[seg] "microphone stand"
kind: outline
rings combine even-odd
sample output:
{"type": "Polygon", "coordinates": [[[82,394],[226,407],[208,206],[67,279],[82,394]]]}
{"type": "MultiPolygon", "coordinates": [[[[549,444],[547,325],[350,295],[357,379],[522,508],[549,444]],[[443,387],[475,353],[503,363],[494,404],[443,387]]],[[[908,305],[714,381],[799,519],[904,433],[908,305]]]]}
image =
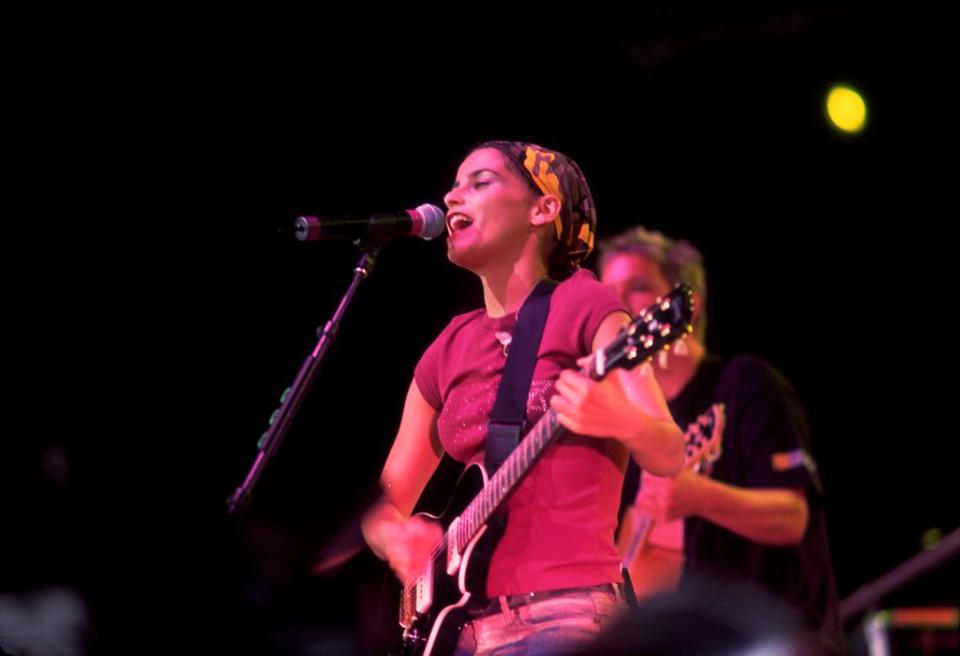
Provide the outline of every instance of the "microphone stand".
{"type": "Polygon", "coordinates": [[[243,482],[228,500],[228,515],[235,515],[249,506],[253,489],[270,459],[274,456],[289,428],[294,417],[316,376],[322,359],[338,330],[340,322],[361,281],[370,275],[379,247],[364,239],[358,243],[364,251],[354,270],[354,277],[333,316],[325,325],[317,328],[318,343],[302,365],[292,385],[285,390],[280,399],[281,406],[270,416],[268,428],[261,436],[258,442],[259,451],[252,466],[243,482]]]}

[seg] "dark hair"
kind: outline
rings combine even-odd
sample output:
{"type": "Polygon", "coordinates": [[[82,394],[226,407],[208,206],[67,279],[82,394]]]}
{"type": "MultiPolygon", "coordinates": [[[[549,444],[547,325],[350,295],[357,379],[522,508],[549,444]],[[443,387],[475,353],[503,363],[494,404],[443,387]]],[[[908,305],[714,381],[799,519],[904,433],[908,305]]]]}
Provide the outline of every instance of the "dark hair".
{"type": "Polygon", "coordinates": [[[495,140],[482,142],[473,148],[471,152],[485,148],[492,148],[501,152],[513,170],[520,174],[537,196],[553,192],[562,202],[557,227],[557,238],[547,258],[548,271],[552,278],[563,280],[576,271],[592,249],[597,220],[591,193],[585,177],[576,162],[565,154],[528,142],[495,140]]]}

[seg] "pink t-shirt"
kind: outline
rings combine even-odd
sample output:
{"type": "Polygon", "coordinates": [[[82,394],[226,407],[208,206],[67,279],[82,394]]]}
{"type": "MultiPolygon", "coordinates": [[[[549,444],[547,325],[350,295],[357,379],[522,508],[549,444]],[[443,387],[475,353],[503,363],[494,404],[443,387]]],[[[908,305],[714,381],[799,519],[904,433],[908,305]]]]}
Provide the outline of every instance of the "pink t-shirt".
{"type": "MultiPolygon", "coordinates": [[[[568,434],[549,446],[507,502],[509,517],[506,530],[495,549],[487,580],[487,596],[523,593],[620,581],[620,561],[613,539],[628,453],[625,446],[614,440],[568,434]]],[[[512,333],[516,325],[517,313],[492,319],[481,309],[455,317],[426,351],[415,369],[415,380],[422,395],[438,412],[439,438],[445,450],[457,461],[482,464],[488,417],[491,412],[506,359],[498,333],[512,333]]],[[[589,271],[580,270],[554,289],[527,402],[527,426],[531,428],[547,409],[555,381],[562,370],[576,367],[575,360],[591,352],[593,338],[602,321],[613,312],[625,310],[618,298],[589,271]]]]}

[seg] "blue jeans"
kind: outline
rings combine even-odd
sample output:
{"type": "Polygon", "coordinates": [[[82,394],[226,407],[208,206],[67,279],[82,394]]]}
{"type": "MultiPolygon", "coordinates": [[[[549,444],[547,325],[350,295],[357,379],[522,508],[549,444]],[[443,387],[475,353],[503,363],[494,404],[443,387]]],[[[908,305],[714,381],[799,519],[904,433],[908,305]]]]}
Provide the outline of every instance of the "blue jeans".
{"type": "Polygon", "coordinates": [[[455,652],[456,656],[486,656],[543,655],[564,654],[584,648],[612,624],[628,608],[618,592],[599,590],[582,590],[551,597],[514,608],[509,608],[505,597],[499,597],[500,611],[475,619],[467,624],[461,632],[455,652]]]}

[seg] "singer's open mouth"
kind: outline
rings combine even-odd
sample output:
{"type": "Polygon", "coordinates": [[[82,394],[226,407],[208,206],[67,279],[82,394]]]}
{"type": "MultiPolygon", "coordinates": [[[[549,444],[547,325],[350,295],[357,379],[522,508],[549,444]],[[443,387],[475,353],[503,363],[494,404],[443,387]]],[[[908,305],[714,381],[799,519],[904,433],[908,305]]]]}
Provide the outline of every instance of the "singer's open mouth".
{"type": "Polygon", "coordinates": [[[453,214],[447,219],[448,226],[451,232],[462,230],[470,226],[473,222],[471,219],[461,214],[453,214]]]}

